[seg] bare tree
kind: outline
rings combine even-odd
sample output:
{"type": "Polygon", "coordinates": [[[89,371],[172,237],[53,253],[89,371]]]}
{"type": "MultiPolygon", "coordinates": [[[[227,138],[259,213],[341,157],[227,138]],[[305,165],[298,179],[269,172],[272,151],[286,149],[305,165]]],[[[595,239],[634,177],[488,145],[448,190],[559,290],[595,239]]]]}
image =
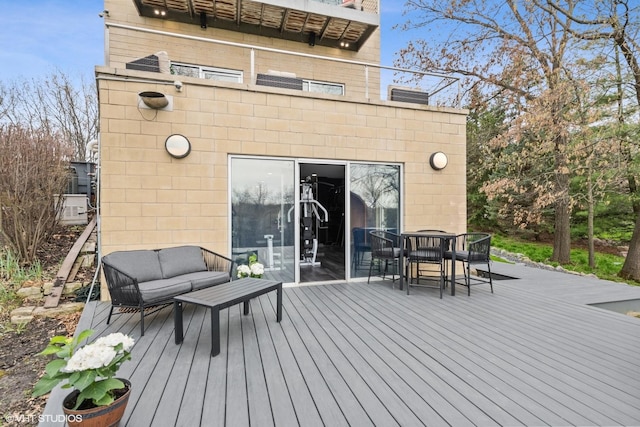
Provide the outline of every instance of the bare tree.
{"type": "Polygon", "coordinates": [[[71,150],[58,135],[52,134],[42,129],[29,129],[19,125],[6,124],[0,126],[0,191],[0,233],[22,262],[29,263],[35,260],[39,244],[47,238],[56,225],[57,215],[62,207],[62,203],[56,203],[55,195],[61,195],[68,182],[68,161],[71,150]]]}
{"type": "Polygon", "coordinates": [[[95,84],[86,82],[82,77],[79,83],[75,83],[66,75],[61,72],[55,72],[48,76],[27,81],[17,81],[8,86],[0,84],[0,123],[8,123],[24,126],[34,130],[40,130],[53,134],[59,134],[64,141],[74,148],[73,160],[81,161],[86,160],[86,148],[88,142],[97,137],[98,131],[98,105],[95,84]]]}
{"type": "Polygon", "coordinates": [[[528,155],[539,156],[543,161],[548,155],[553,165],[553,173],[540,189],[546,191],[543,205],[552,204],[554,212],[554,246],[552,259],[561,263],[570,262],[570,225],[571,203],[569,192],[568,128],[565,114],[575,100],[561,95],[566,92],[565,83],[573,79],[568,61],[572,38],[568,30],[570,23],[559,24],[557,17],[527,1],[508,0],[504,2],[486,1],[428,0],[409,0],[406,5],[416,12],[403,28],[408,29],[422,29],[444,33],[440,23],[446,23],[451,32],[448,39],[438,43],[441,37],[428,38],[412,41],[400,52],[399,65],[444,73],[457,73],[465,76],[464,84],[467,89],[475,88],[485,95],[485,100],[500,95],[509,102],[507,113],[520,120],[512,124],[520,126],[514,138],[525,134],[537,141],[529,147],[543,147],[543,151],[529,150],[528,155]],[[533,123],[532,118],[540,119],[533,129],[526,129],[533,123]],[[529,113],[535,110],[541,117],[529,113]],[[552,126],[544,130],[541,125],[552,126]]]}

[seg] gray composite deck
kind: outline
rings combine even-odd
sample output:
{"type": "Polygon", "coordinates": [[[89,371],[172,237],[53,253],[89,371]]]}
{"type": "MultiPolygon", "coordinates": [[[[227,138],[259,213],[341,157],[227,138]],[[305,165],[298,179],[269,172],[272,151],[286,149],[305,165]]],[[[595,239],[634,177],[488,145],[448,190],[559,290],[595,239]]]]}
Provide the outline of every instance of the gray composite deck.
{"type": "MultiPolygon", "coordinates": [[[[123,314],[106,326],[107,303],[90,303],[85,310],[79,328],[93,327],[101,336],[116,330],[136,338],[131,360],[121,367],[120,376],[130,379],[134,388],[121,426],[331,426],[352,425],[405,426],[578,425],[583,426],[640,425],[640,319],[585,305],[606,300],[640,298],[640,288],[518,266],[494,268],[520,279],[495,281],[492,295],[487,285],[473,286],[470,298],[462,287],[454,297],[447,292],[441,300],[434,289],[417,289],[410,295],[390,287],[391,281],[344,283],[285,288],[283,321],[276,323],[275,292],[252,301],[250,315],[242,316],[242,305],[221,311],[221,354],[211,359],[209,310],[184,304],[184,343],[175,345],[171,307],[150,316],[144,338],[139,336],[138,315],[123,314]]],[[[65,391],[57,390],[51,395],[45,413],[56,414],[65,391]]]]}

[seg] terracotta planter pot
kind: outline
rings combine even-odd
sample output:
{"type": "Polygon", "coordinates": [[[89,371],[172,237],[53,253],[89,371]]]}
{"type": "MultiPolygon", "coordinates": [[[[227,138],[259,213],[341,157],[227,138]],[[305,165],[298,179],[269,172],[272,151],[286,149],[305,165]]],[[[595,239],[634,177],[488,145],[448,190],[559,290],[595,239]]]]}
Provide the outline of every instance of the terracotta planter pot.
{"type": "Polygon", "coordinates": [[[74,406],[79,391],[75,390],[64,398],[63,405],[63,410],[66,416],[67,422],[70,427],[78,426],[83,427],[108,427],[117,426],[124,414],[131,390],[131,383],[125,379],[117,378],[125,384],[125,390],[111,405],[85,409],[67,409],[74,406]]]}

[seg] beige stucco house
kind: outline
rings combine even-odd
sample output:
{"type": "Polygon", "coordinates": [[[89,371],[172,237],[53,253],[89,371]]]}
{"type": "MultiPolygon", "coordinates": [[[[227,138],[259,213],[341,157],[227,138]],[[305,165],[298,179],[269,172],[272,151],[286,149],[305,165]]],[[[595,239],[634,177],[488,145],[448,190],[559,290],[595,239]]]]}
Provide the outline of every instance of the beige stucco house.
{"type": "Polygon", "coordinates": [[[466,231],[465,128],[467,111],[447,105],[445,93],[456,87],[454,79],[391,69],[380,65],[380,6],[378,1],[306,0],[105,0],[105,65],[96,67],[100,114],[99,161],[99,243],[102,256],[117,250],[164,247],[187,244],[199,245],[242,261],[254,252],[267,269],[266,275],[291,283],[334,280],[355,280],[366,275],[367,231],[373,229],[406,230],[428,228],[460,232],[466,231]],[[399,84],[399,78],[422,76],[420,84],[399,84]],[[440,169],[429,160],[436,153],[448,163],[440,169]],[[448,88],[438,94],[432,87],[448,88]]]}

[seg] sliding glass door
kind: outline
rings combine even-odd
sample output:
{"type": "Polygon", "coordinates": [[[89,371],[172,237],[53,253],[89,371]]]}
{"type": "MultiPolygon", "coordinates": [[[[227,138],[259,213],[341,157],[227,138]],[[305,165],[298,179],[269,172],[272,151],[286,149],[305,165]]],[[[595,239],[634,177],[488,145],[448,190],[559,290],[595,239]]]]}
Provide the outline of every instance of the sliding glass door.
{"type": "Polygon", "coordinates": [[[400,165],[372,164],[354,164],[350,164],[350,213],[349,218],[351,242],[351,277],[366,277],[369,271],[371,246],[370,245],[369,232],[373,230],[384,230],[396,233],[400,230],[400,165]]]}
{"type": "Polygon", "coordinates": [[[245,158],[232,158],[230,168],[232,255],[237,265],[248,264],[252,254],[265,268],[264,278],[290,283],[295,281],[295,192],[298,187],[295,183],[295,164],[293,160],[255,159],[245,158]]]}
{"type": "Polygon", "coordinates": [[[320,163],[316,160],[231,157],[230,162],[231,250],[236,266],[247,264],[255,258],[265,267],[264,278],[290,283],[314,281],[323,282],[368,276],[370,263],[370,245],[369,232],[373,230],[385,230],[396,232],[400,230],[400,165],[344,162],[320,163]],[[318,181],[313,197],[322,221],[315,227],[313,235],[307,239],[302,233],[300,205],[310,203],[300,193],[304,189],[299,180],[308,176],[318,181]],[[300,242],[306,240],[314,241],[307,250],[300,242]]]}

